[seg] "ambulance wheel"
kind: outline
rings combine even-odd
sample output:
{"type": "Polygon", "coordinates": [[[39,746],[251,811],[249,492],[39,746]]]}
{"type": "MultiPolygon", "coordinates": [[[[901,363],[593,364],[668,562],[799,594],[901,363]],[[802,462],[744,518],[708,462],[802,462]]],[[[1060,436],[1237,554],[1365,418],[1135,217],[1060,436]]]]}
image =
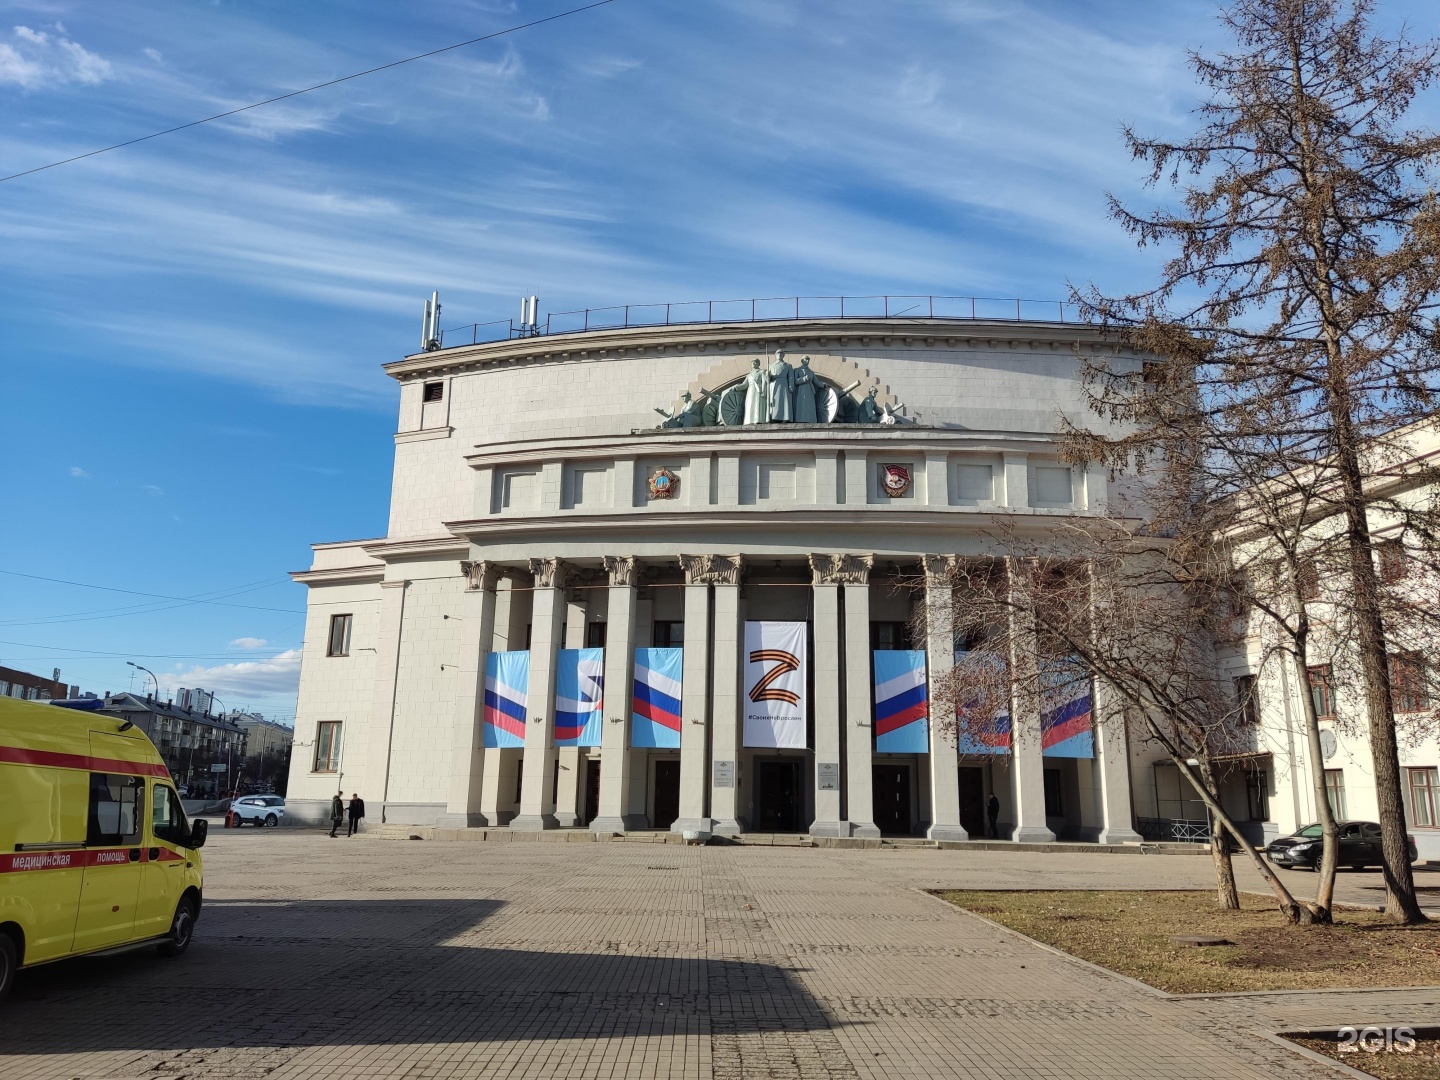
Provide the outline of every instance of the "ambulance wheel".
{"type": "Polygon", "coordinates": [[[10,991],[13,983],[18,962],[16,945],[14,939],[7,933],[0,931],[0,1002],[4,1001],[10,991]]]}
{"type": "Polygon", "coordinates": [[[194,902],[187,897],[181,900],[177,906],[172,925],[166,939],[159,944],[158,949],[162,956],[177,957],[183,954],[189,947],[193,936],[195,921],[195,911],[194,902]]]}
{"type": "Polygon", "coordinates": [[[267,815],[264,821],[264,825],[267,827],[274,827],[278,825],[278,819],[276,815],[272,813],[267,815]]]}

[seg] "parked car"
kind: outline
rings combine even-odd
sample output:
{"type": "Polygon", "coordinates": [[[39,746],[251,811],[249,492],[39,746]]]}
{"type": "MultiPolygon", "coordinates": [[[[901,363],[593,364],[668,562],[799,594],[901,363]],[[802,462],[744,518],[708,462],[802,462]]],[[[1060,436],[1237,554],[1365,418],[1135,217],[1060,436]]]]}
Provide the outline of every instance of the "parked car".
{"type": "MultiPolygon", "coordinates": [[[[1359,869],[1383,863],[1381,832],[1380,825],[1372,822],[1340,822],[1338,865],[1359,869]]],[[[1276,865],[1290,869],[1304,868],[1317,870],[1322,852],[1322,827],[1317,823],[1305,826],[1290,836],[1275,839],[1265,848],[1266,853],[1276,865]]],[[[1408,859],[1413,864],[1418,854],[1416,843],[1413,836],[1407,836],[1408,859]]]]}
{"type": "Polygon", "coordinates": [[[248,822],[258,826],[274,827],[278,825],[285,812],[285,799],[277,796],[245,796],[233,801],[231,808],[232,820],[236,828],[248,822]]]}

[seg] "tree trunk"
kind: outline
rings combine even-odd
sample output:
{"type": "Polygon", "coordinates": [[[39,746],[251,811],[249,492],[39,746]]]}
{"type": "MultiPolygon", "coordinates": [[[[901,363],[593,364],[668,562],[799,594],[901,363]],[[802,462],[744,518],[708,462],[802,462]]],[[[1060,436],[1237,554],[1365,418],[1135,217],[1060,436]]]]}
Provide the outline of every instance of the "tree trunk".
{"type": "MultiPolygon", "coordinates": [[[[1210,817],[1211,828],[1210,849],[1216,873],[1217,887],[1217,903],[1222,909],[1239,910],[1240,903],[1230,848],[1225,832],[1218,827],[1213,813],[1210,817]]],[[[1215,783],[1213,772],[1207,759],[1201,757],[1198,768],[1202,780],[1210,792],[1218,794],[1218,787],[1215,783]]]]}
{"type": "Polygon", "coordinates": [[[1318,868],[1319,877],[1314,904],[1314,921],[1328,924],[1332,922],[1333,897],[1339,850],[1338,826],[1330,803],[1325,781],[1325,771],[1318,719],[1309,682],[1307,643],[1304,633],[1297,636],[1297,650],[1293,657],[1300,679],[1301,711],[1304,718],[1310,771],[1317,816],[1322,829],[1322,856],[1318,868]]]}

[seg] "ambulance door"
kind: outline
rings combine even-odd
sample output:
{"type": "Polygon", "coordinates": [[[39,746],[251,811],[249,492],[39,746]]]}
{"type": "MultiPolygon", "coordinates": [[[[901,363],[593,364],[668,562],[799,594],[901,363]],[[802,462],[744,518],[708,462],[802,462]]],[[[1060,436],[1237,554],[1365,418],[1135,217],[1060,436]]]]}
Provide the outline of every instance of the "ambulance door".
{"type": "Polygon", "coordinates": [[[189,864],[184,841],[188,836],[188,825],[179,799],[171,786],[161,781],[151,781],[150,833],[146,839],[141,861],[142,867],[140,894],[134,935],[136,939],[161,935],[168,931],[185,882],[185,869],[189,864]]]}
{"type": "Polygon", "coordinates": [[[4,792],[4,811],[0,815],[0,835],[6,838],[0,857],[0,892],[15,908],[26,928],[26,962],[38,962],[66,955],[71,950],[84,874],[88,773],[66,768],[0,764],[0,792],[4,792]],[[6,835],[13,821],[13,835],[6,835]]]}
{"type": "Polygon", "coordinates": [[[142,869],[140,864],[145,821],[145,780],[140,776],[96,772],[90,774],[89,813],[84,876],[73,946],[78,953],[128,941],[133,935],[142,869]]]}

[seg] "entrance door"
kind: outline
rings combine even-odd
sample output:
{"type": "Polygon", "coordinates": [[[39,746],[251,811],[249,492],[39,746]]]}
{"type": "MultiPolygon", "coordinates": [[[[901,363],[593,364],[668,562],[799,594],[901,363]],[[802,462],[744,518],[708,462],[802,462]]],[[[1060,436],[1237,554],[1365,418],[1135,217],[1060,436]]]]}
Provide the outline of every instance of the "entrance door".
{"type": "Polygon", "coordinates": [[[959,804],[960,823],[970,837],[976,839],[986,836],[984,780],[984,771],[982,767],[968,766],[961,766],[958,770],[959,804]]]}
{"type": "MultiPolygon", "coordinates": [[[[586,761],[586,782],[583,824],[588,825],[599,816],[601,763],[600,759],[591,758],[586,761]]],[[[589,624],[594,626],[598,625],[603,627],[605,623],[589,624]]]]}
{"type": "Polygon", "coordinates": [[[654,828],[668,829],[679,816],[680,786],[680,761],[672,758],[655,760],[654,765],[654,828]]]}
{"type": "Polygon", "coordinates": [[[873,808],[875,824],[884,835],[909,835],[911,831],[911,812],[910,769],[908,765],[875,763],[873,767],[873,808]]]}
{"type": "Polygon", "coordinates": [[[764,832],[791,833],[800,831],[801,794],[800,785],[800,762],[792,760],[759,761],[757,778],[758,822],[757,831],[764,832]]]}

